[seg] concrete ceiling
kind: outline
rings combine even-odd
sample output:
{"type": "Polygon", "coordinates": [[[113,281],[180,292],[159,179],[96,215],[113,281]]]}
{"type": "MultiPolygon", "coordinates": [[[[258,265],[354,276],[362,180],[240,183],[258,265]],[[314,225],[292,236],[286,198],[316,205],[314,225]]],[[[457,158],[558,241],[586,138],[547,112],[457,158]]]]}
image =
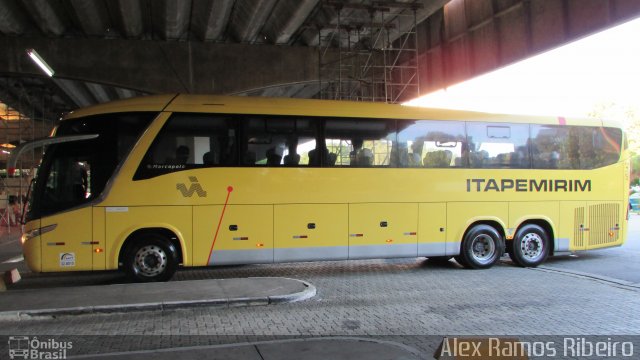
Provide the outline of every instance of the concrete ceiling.
{"type": "MultiPolygon", "coordinates": [[[[117,44],[119,54],[131,55],[124,61],[141,68],[145,63],[154,61],[135,51],[158,43],[166,49],[157,57],[166,57],[194,50],[183,50],[187,44],[217,52],[246,53],[246,48],[223,46],[236,44],[267,47],[276,45],[282,53],[289,47],[345,47],[353,44],[331,42],[332,34],[340,25],[361,27],[362,42],[373,34],[369,25],[374,14],[384,12],[387,23],[400,21],[400,27],[412,26],[412,22],[398,17],[398,13],[416,10],[417,21],[422,21],[445,4],[448,0],[406,0],[384,1],[361,0],[339,1],[304,0],[0,0],[0,39],[17,59],[9,59],[4,65],[0,60],[0,99],[22,112],[36,118],[48,119],[75,108],[116,99],[157,92],[243,92],[220,87],[212,89],[189,85],[189,81],[178,80],[174,86],[161,79],[158,85],[149,80],[150,86],[119,86],[125,81],[113,81],[78,70],[81,64],[69,69],[68,64],[81,60],[96,73],[109,74],[109,66],[103,58],[111,56],[100,53],[100,49],[117,44]],[[41,71],[28,63],[24,50],[33,43],[48,63],[55,63],[56,76],[52,79],[41,76],[41,71]],[[90,42],[96,49],[76,44],[90,42]],[[102,59],[91,59],[97,53],[102,59]]],[[[298,80],[276,92],[274,86],[250,85],[243,90],[254,95],[262,95],[261,88],[269,95],[311,97],[318,91],[315,83],[311,89],[298,80]]],[[[177,73],[187,67],[179,64],[172,64],[170,71],[177,73]]],[[[227,63],[226,67],[233,67],[234,63],[227,63]]]]}
{"type": "Polygon", "coordinates": [[[382,36],[389,38],[387,45],[417,23],[421,91],[434,89],[475,76],[640,15],[640,1],[618,0],[260,0],[0,0],[0,45],[4,50],[0,55],[0,99],[29,118],[51,123],[63,113],[83,106],[150,93],[177,92],[299,97],[317,97],[321,87],[318,81],[321,54],[339,49],[370,49],[377,46],[375,40],[382,36]],[[28,59],[25,50],[35,48],[56,71],[53,79],[46,76],[28,59]],[[358,35],[355,41],[345,37],[345,33],[358,35]]]}

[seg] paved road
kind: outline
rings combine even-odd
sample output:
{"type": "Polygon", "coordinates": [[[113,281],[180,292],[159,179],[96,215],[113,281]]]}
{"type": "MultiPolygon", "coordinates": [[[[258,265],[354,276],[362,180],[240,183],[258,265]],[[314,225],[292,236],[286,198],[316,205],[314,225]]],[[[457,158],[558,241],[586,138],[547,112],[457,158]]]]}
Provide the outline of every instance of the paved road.
{"type": "Polygon", "coordinates": [[[629,229],[626,243],[622,247],[581,252],[570,256],[560,256],[549,259],[542,268],[546,268],[564,271],[569,271],[602,277],[606,279],[618,280],[622,283],[628,283],[640,286],[640,215],[636,213],[630,215],[629,229]]]}
{"type": "MultiPolygon", "coordinates": [[[[262,306],[224,309],[200,308],[120,314],[68,316],[25,321],[0,321],[0,335],[13,336],[46,334],[56,336],[58,340],[71,337],[78,342],[78,334],[85,335],[74,348],[81,353],[93,353],[289,339],[303,337],[346,336],[392,341],[417,349],[424,354],[432,354],[442,338],[434,335],[568,335],[640,335],[640,288],[632,285],[638,281],[628,269],[637,269],[640,216],[634,215],[631,222],[630,241],[625,247],[581,254],[577,258],[565,257],[550,260],[546,266],[555,270],[517,268],[506,260],[489,270],[477,271],[465,270],[453,262],[442,267],[421,259],[376,260],[239,266],[182,270],[176,276],[175,281],[213,278],[264,277],[287,277],[305,280],[316,286],[318,295],[304,302],[266,307],[262,306]],[[584,276],[587,271],[593,276],[584,276]]],[[[123,279],[116,273],[27,277],[20,287],[56,287],[119,282],[123,279]]]]}
{"type": "Polygon", "coordinates": [[[11,232],[7,234],[6,227],[0,227],[0,271],[3,271],[20,266],[20,270],[28,271],[23,261],[20,261],[22,253],[20,245],[20,235],[16,229],[12,227],[11,232]]]}

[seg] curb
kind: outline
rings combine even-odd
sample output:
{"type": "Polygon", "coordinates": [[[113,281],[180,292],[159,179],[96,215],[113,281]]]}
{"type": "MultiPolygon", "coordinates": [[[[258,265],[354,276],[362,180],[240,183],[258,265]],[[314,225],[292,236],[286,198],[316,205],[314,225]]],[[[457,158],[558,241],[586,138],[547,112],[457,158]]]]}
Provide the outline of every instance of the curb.
{"type": "Polygon", "coordinates": [[[293,280],[301,283],[305,286],[305,290],[296,293],[261,297],[247,297],[237,298],[215,299],[192,300],[186,301],[169,301],[146,303],[125,304],[117,305],[105,305],[47,309],[6,311],[0,311],[0,321],[7,320],[22,320],[34,318],[71,315],[119,313],[145,311],[162,311],[188,308],[205,307],[224,308],[254,306],[261,306],[288,303],[306,300],[316,295],[317,291],[314,285],[302,280],[287,278],[283,279],[293,280]]]}
{"type": "MultiPolygon", "coordinates": [[[[249,346],[257,348],[267,345],[276,345],[326,343],[352,343],[356,345],[359,343],[368,343],[380,345],[392,348],[399,352],[402,352],[400,357],[393,357],[399,359],[412,359],[411,354],[417,359],[424,359],[425,354],[413,347],[398,342],[386,340],[365,338],[356,336],[328,336],[326,337],[313,337],[296,339],[278,340],[252,341],[236,343],[180,347],[154,349],[150,350],[140,350],[93,354],[81,354],[72,356],[75,359],[90,359],[103,358],[108,359],[112,357],[116,358],[123,356],[127,358],[140,357],[145,358],[145,355],[154,354],[167,354],[203,350],[210,350],[214,353],[218,350],[239,348],[249,346]]],[[[265,359],[272,359],[275,357],[272,356],[265,359]]],[[[336,357],[341,359],[346,357],[336,357]]],[[[263,358],[261,354],[257,353],[263,358]]]]}
{"type": "Polygon", "coordinates": [[[543,271],[574,276],[590,280],[592,280],[628,288],[640,289],[640,283],[634,283],[629,281],[623,280],[601,275],[590,273],[574,270],[560,268],[549,266],[539,266],[533,269],[543,271]]]}

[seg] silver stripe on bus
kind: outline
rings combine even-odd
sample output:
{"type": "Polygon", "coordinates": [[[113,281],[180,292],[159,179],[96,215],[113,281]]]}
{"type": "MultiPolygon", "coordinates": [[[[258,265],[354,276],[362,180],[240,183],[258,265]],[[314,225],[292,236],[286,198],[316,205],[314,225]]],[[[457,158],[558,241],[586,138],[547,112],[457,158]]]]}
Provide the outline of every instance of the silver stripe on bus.
{"type": "Polygon", "coordinates": [[[332,260],[346,260],[348,257],[348,246],[334,246],[332,247],[310,247],[288,248],[278,248],[274,249],[274,262],[280,262],[307,261],[332,260]]]}
{"type": "Polygon", "coordinates": [[[273,263],[273,248],[268,248],[266,249],[258,249],[236,250],[214,250],[208,265],[224,265],[247,264],[273,263]]]}
{"type": "Polygon", "coordinates": [[[557,238],[555,242],[555,247],[554,251],[557,252],[565,251],[569,251],[570,247],[570,239],[566,238],[557,238]]]}
{"type": "Polygon", "coordinates": [[[417,257],[417,243],[412,243],[410,244],[397,244],[350,246],[349,249],[349,259],[385,258],[400,257],[417,257]]]}
{"type": "Polygon", "coordinates": [[[446,249],[447,243],[441,242],[430,242],[426,243],[418,243],[418,256],[442,256],[447,255],[446,249]]]}

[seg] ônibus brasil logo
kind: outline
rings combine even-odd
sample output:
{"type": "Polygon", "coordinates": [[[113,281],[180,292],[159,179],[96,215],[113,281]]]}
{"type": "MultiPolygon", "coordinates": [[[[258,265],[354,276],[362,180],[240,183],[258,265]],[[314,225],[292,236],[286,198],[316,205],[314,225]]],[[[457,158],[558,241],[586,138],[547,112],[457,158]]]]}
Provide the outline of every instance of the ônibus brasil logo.
{"type": "Polygon", "coordinates": [[[39,339],[38,337],[20,336],[10,336],[8,341],[9,357],[11,359],[23,359],[27,360],[36,359],[66,359],[68,355],[67,351],[73,348],[73,344],[69,341],[58,341],[52,338],[44,339],[39,339]]]}

